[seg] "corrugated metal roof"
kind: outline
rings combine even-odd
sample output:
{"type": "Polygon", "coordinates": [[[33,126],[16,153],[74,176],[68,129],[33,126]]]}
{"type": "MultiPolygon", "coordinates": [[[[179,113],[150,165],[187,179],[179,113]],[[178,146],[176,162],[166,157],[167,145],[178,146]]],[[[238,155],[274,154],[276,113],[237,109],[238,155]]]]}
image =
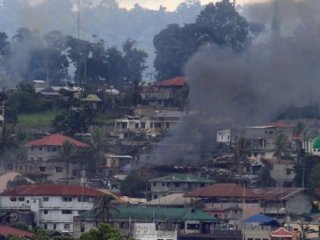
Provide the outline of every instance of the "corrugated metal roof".
{"type": "Polygon", "coordinates": [[[185,174],[172,174],[174,175],[170,175],[152,179],[151,178],[150,182],[190,182],[207,183],[214,183],[215,181],[207,178],[201,177],[195,175],[185,174]]]}
{"type": "Polygon", "coordinates": [[[92,188],[83,187],[79,185],[75,185],[53,184],[36,184],[34,185],[25,185],[19,186],[12,190],[6,191],[0,194],[0,196],[86,196],[91,197],[102,196],[103,194],[102,192],[92,188]]]}
{"type": "Polygon", "coordinates": [[[34,235],[30,232],[29,232],[15,228],[8,226],[4,225],[0,225],[0,235],[1,235],[5,237],[13,236],[18,237],[22,237],[20,238],[26,237],[30,237],[30,238],[34,235]]]}

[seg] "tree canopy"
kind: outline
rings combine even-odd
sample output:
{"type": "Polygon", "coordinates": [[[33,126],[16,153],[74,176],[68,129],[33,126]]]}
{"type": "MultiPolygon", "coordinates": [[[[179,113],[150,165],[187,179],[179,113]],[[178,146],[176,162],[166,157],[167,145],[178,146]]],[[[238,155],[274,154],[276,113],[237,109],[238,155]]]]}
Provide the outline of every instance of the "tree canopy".
{"type": "Polygon", "coordinates": [[[206,44],[216,44],[220,46],[227,46],[237,51],[239,51],[246,47],[249,41],[249,25],[245,18],[240,15],[235,9],[232,3],[228,0],[223,0],[215,4],[211,3],[206,6],[204,10],[201,11],[194,23],[186,24],[182,27],[177,24],[168,25],[167,28],[158,33],[154,38],[154,44],[156,51],[156,57],[154,63],[157,73],[157,79],[162,80],[181,75],[183,74],[184,66],[190,57],[202,46],[206,44]]]}

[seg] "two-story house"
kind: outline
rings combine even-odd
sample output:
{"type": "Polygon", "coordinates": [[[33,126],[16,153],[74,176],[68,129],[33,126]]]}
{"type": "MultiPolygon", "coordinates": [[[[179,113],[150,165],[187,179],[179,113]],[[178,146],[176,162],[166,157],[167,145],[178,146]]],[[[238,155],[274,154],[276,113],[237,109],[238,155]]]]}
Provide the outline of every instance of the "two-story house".
{"type": "Polygon", "coordinates": [[[173,130],[180,120],[186,113],[176,110],[163,109],[161,110],[155,110],[149,113],[144,115],[126,116],[120,119],[116,119],[115,122],[114,134],[120,138],[124,138],[133,135],[131,134],[143,133],[149,136],[155,137],[161,135],[167,131],[173,130]]]}
{"type": "Polygon", "coordinates": [[[80,177],[81,167],[79,162],[75,159],[66,163],[63,159],[63,145],[67,142],[73,145],[75,149],[79,149],[88,148],[89,145],[75,139],[65,136],[61,134],[53,134],[27,143],[23,146],[27,152],[27,161],[19,161],[14,163],[14,170],[27,174],[37,174],[41,175],[46,176],[47,180],[53,181],[57,181],[63,179],[72,179],[80,177]],[[68,164],[68,167],[65,165],[68,164]]]}
{"type": "Polygon", "coordinates": [[[152,199],[157,199],[157,198],[166,196],[170,194],[177,193],[187,193],[192,191],[198,188],[207,186],[210,184],[214,183],[214,181],[207,178],[197,176],[193,175],[183,174],[173,174],[175,175],[170,175],[162,177],[156,178],[150,180],[151,186],[151,191],[152,199]]]}
{"type": "Polygon", "coordinates": [[[34,214],[34,221],[35,225],[47,230],[54,230],[72,233],[73,231],[73,217],[77,216],[85,211],[93,208],[96,199],[103,195],[103,193],[94,189],[85,187],[78,185],[45,184],[44,184],[38,185],[23,185],[15,188],[15,189],[6,191],[0,194],[0,205],[3,210],[31,210],[34,214]]]}
{"type": "Polygon", "coordinates": [[[265,158],[272,157],[276,146],[276,141],[280,134],[284,134],[287,138],[290,143],[293,138],[293,125],[285,122],[275,122],[269,124],[257,126],[244,127],[244,138],[250,141],[250,145],[249,149],[250,153],[249,157],[256,158],[261,158],[261,157],[265,158]]]}

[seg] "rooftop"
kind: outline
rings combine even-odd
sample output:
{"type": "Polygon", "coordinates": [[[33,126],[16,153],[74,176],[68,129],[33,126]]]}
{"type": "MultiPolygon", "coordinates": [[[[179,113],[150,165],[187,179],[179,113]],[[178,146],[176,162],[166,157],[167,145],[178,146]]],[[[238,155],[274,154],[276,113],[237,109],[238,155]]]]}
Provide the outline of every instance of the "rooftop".
{"type": "Polygon", "coordinates": [[[5,237],[13,236],[18,237],[22,237],[20,238],[26,237],[30,237],[30,238],[34,235],[30,232],[22,230],[12,227],[4,225],[0,225],[0,235],[4,236],[5,237]]]}
{"type": "Polygon", "coordinates": [[[102,192],[92,188],[83,187],[79,185],[74,185],[54,184],[36,184],[32,185],[25,185],[19,186],[12,190],[5,191],[2,193],[0,193],[0,196],[70,196],[68,197],[78,196],[95,197],[103,195],[103,193],[102,192]]]}
{"type": "Polygon", "coordinates": [[[36,146],[62,146],[65,142],[69,142],[75,146],[81,148],[89,147],[89,145],[85,143],[79,141],[75,139],[65,136],[61,134],[54,134],[41,138],[27,143],[23,146],[28,148],[36,146]]]}
{"type": "Polygon", "coordinates": [[[195,175],[183,174],[172,174],[174,175],[170,175],[157,178],[151,179],[150,182],[190,182],[207,183],[212,183],[216,182],[207,178],[201,177],[195,175]]]}
{"type": "Polygon", "coordinates": [[[208,198],[248,198],[255,199],[258,197],[256,193],[246,188],[234,183],[218,183],[220,184],[215,184],[205,187],[196,189],[196,190],[191,192],[191,193],[186,194],[185,196],[189,197],[208,198]]]}
{"type": "Polygon", "coordinates": [[[157,82],[153,85],[160,87],[182,87],[186,85],[186,81],[185,77],[181,76],[179,77],[177,77],[170,79],[158,82],[157,82]]]}
{"type": "Polygon", "coordinates": [[[292,238],[292,232],[289,231],[283,227],[281,227],[276,230],[271,232],[271,237],[276,238],[292,238]]]}
{"type": "MultiPolygon", "coordinates": [[[[142,221],[151,220],[162,220],[173,221],[178,220],[183,221],[190,220],[205,221],[214,222],[218,222],[217,218],[211,216],[205,212],[199,209],[187,208],[175,208],[153,207],[132,207],[119,207],[116,209],[111,209],[111,214],[113,219],[127,219],[125,220],[131,219],[132,221],[139,220],[144,220],[142,221]]],[[[95,217],[95,213],[92,209],[91,211],[87,211],[80,216],[85,217],[91,218],[95,217]]]]}
{"type": "Polygon", "coordinates": [[[287,200],[291,198],[304,191],[304,189],[302,188],[263,188],[259,189],[251,189],[252,191],[258,195],[259,199],[272,200],[276,201],[287,200]]]}
{"type": "Polygon", "coordinates": [[[81,101],[92,102],[101,102],[102,100],[95,94],[90,94],[85,97],[86,98],[81,99],[81,101]]]}
{"type": "Polygon", "coordinates": [[[285,122],[272,122],[274,123],[270,123],[265,125],[251,126],[245,128],[254,129],[260,129],[277,128],[292,128],[293,126],[292,124],[285,122]]]}
{"type": "Polygon", "coordinates": [[[186,197],[185,198],[183,193],[176,193],[161,197],[160,197],[157,199],[152,200],[147,202],[146,205],[157,206],[161,205],[164,206],[183,206],[187,204],[191,203],[191,198],[186,197]]]}

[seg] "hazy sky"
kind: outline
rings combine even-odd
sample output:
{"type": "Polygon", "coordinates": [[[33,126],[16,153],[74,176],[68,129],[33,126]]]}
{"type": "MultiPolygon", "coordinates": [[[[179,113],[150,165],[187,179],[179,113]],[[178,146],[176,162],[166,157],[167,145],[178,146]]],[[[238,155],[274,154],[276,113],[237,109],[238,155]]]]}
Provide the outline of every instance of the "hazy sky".
{"type": "MultiPolygon", "coordinates": [[[[130,8],[136,3],[137,3],[144,7],[154,9],[158,9],[160,5],[164,6],[169,10],[173,10],[181,3],[185,1],[183,0],[117,0],[120,6],[123,7],[130,8]]],[[[236,0],[237,4],[250,3],[266,1],[269,1],[267,0],[236,0]]],[[[200,0],[202,4],[206,4],[210,2],[215,2],[219,0],[200,0]]],[[[34,4],[45,1],[46,0],[27,0],[30,2],[34,4]]],[[[80,0],[84,2],[88,0],[80,0]]],[[[93,0],[96,1],[101,1],[99,0],[93,0]]]]}
{"type": "MultiPolygon", "coordinates": [[[[118,0],[120,6],[125,7],[132,7],[135,3],[139,3],[142,6],[149,8],[158,9],[160,5],[162,5],[168,8],[168,10],[174,10],[177,6],[179,4],[185,0],[118,0]]],[[[247,3],[251,3],[265,1],[263,0],[237,0],[237,4],[247,3]]],[[[206,4],[210,2],[214,2],[218,0],[200,0],[202,4],[206,4]]],[[[82,0],[84,1],[86,0],[82,0]]]]}

